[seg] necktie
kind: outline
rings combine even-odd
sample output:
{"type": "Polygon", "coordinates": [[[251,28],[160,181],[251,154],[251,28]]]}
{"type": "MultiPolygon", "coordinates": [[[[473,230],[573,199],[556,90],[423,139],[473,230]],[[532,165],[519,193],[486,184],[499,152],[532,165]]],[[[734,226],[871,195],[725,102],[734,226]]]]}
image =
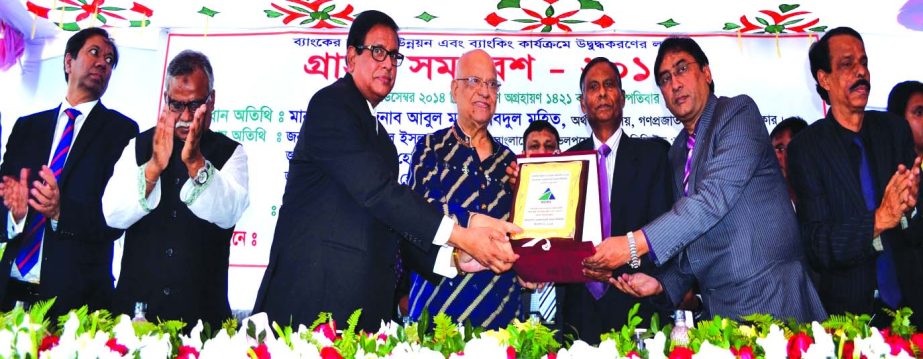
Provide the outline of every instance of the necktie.
{"type": "MultiPolygon", "coordinates": [[[[611,153],[611,149],[607,144],[603,143],[598,150],[599,155],[598,160],[598,167],[600,192],[600,197],[602,205],[601,214],[604,238],[611,235],[611,223],[608,174],[607,163],[607,156],[611,153]]],[[[595,299],[598,300],[603,296],[608,286],[604,283],[600,282],[587,282],[586,286],[595,299]]]]}
{"type": "MultiPolygon", "coordinates": [[[[16,258],[15,264],[20,272],[24,277],[37,263],[39,258],[38,253],[42,243],[44,231],[44,225],[47,219],[41,214],[37,214],[35,217],[24,238],[25,245],[21,248],[16,258]]],[[[50,170],[54,173],[56,179],[60,178],[60,175],[63,170],[66,159],[74,137],[75,120],[81,114],[77,109],[69,108],[64,111],[68,119],[66,126],[61,135],[60,139],[49,166],[50,170]]]]}
{"type": "MultiPolygon", "coordinates": [[[[876,270],[879,293],[883,302],[891,308],[897,308],[901,300],[901,295],[897,279],[896,270],[893,257],[893,253],[888,241],[882,240],[883,251],[879,255],[876,261],[876,270]]],[[[860,137],[856,135],[853,139],[854,144],[858,147],[860,155],[860,164],[859,173],[863,196],[868,210],[873,211],[876,209],[877,205],[872,173],[865,149],[860,137]]]]}
{"type": "Polygon", "coordinates": [[[684,195],[688,195],[688,182],[691,171],[691,167],[693,150],[695,143],[695,137],[694,133],[688,136],[686,145],[687,149],[687,159],[685,164],[684,173],[683,183],[684,191],[684,195]]]}
{"type": "Polygon", "coordinates": [[[537,309],[544,322],[553,322],[556,311],[556,301],[555,286],[552,284],[547,285],[541,290],[534,293],[532,299],[533,304],[532,307],[537,309]]]}

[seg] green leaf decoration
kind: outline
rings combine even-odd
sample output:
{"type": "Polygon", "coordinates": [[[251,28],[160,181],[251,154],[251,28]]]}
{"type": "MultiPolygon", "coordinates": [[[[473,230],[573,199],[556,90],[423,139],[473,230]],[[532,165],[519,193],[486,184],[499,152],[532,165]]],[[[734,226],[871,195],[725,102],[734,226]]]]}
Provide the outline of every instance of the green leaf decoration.
{"type": "Polygon", "coordinates": [[[797,19],[791,20],[781,24],[779,25],[783,26],[787,26],[795,24],[805,19],[803,18],[799,18],[797,19]]]}
{"type": "Polygon", "coordinates": [[[732,30],[736,29],[741,28],[741,26],[735,23],[733,23],[727,22],[729,23],[725,23],[724,26],[723,30],[732,30]]]}
{"type": "Polygon", "coordinates": [[[579,0],[581,10],[592,9],[603,11],[604,9],[603,5],[598,1],[596,0],[579,0]]]}
{"type": "Polygon", "coordinates": [[[497,4],[497,9],[512,8],[519,8],[521,7],[520,2],[520,0],[502,0],[497,4]]]}
{"type": "Polygon", "coordinates": [[[766,27],[765,31],[768,33],[779,34],[784,32],[784,26],[782,25],[771,25],[766,27]]]}
{"type": "Polygon", "coordinates": [[[416,18],[421,20],[425,22],[429,22],[437,17],[425,11],[415,17],[416,18]]]}
{"type": "Polygon", "coordinates": [[[102,24],[106,24],[107,23],[107,19],[101,14],[97,13],[95,16],[97,20],[99,20],[102,24]]]}
{"type": "Polygon", "coordinates": [[[328,13],[334,10],[336,6],[334,3],[334,5],[330,5],[321,10],[321,12],[326,13],[328,13]]]}
{"type": "Polygon", "coordinates": [[[828,26],[816,26],[818,27],[813,27],[808,29],[809,31],[816,32],[825,32],[828,26]]]}
{"type": "Polygon", "coordinates": [[[327,20],[331,22],[335,23],[342,26],[346,26],[347,24],[344,22],[335,18],[328,18],[327,20]]]}
{"type": "Polygon", "coordinates": [[[214,17],[215,15],[219,13],[219,12],[203,6],[197,13],[199,13],[210,17],[214,17]]]}
{"type": "Polygon", "coordinates": [[[582,20],[564,19],[559,21],[562,23],[571,24],[573,24],[584,23],[588,21],[582,20]]]}
{"type": "Polygon", "coordinates": [[[291,8],[301,13],[303,13],[307,14],[313,12],[298,6],[293,5],[289,5],[291,8]]]}
{"type": "Polygon", "coordinates": [[[268,18],[276,18],[282,16],[283,14],[279,12],[272,10],[264,10],[264,12],[268,18]]]}
{"type": "Polygon", "coordinates": [[[312,17],[308,17],[307,19],[300,22],[299,25],[304,25],[312,23],[313,22],[317,20],[312,17]]]}
{"type": "Polygon", "coordinates": [[[516,20],[511,20],[513,21],[521,23],[536,23],[540,21],[533,19],[514,19],[516,20]]]}
{"type": "Polygon", "coordinates": [[[542,28],[541,32],[550,32],[552,31],[552,27],[550,25],[546,25],[542,28]]]}
{"type": "Polygon", "coordinates": [[[121,11],[126,10],[125,8],[115,7],[110,7],[106,6],[108,7],[100,7],[101,10],[110,11],[121,11]]]}
{"type": "Polygon", "coordinates": [[[78,7],[66,6],[63,6],[58,8],[58,9],[64,11],[75,11],[80,10],[82,9],[78,7]]]}
{"type": "Polygon", "coordinates": [[[770,25],[767,20],[764,19],[760,17],[756,17],[756,20],[761,24],[765,26],[769,26],[770,25]]]}
{"type": "Polygon", "coordinates": [[[149,20],[130,20],[130,27],[145,27],[150,25],[151,21],[149,20]]]}
{"type": "Polygon", "coordinates": [[[551,17],[553,16],[555,12],[553,6],[549,5],[547,9],[546,7],[545,14],[546,17],[551,17]]]}
{"type": "Polygon", "coordinates": [[[675,19],[671,18],[669,19],[656,24],[666,27],[664,28],[670,28],[679,25],[679,23],[673,20],[675,19]]]}
{"type": "Polygon", "coordinates": [[[81,4],[86,5],[87,5],[87,2],[84,0],[78,0],[81,4]]]}
{"type": "Polygon", "coordinates": [[[779,8],[782,13],[786,13],[799,7],[801,6],[798,4],[781,4],[780,3],[779,8]]]}

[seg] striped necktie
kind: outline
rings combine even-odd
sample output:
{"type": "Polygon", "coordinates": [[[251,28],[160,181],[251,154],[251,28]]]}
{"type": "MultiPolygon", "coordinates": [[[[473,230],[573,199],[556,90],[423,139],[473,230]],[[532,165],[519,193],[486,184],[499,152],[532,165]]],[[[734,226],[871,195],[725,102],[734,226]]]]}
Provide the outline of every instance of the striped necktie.
{"type": "MultiPolygon", "coordinates": [[[[37,214],[28,229],[24,238],[25,245],[21,248],[16,258],[15,263],[20,273],[24,276],[37,264],[44,233],[44,226],[47,219],[41,214],[37,214]]],[[[64,167],[65,162],[74,137],[75,122],[77,117],[81,114],[77,109],[69,108],[64,111],[68,119],[66,126],[62,134],[49,166],[50,170],[54,173],[56,179],[59,179],[64,167]]]]}
{"type": "Polygon", "coordinates": [[[688,195],[688,182],[691,171],[693,149],[696,142],[694,132],[693,134],[689,134],[686,145],[687,149],[687,159],[685,164],[683,181],[684,195],[688,195]]]}

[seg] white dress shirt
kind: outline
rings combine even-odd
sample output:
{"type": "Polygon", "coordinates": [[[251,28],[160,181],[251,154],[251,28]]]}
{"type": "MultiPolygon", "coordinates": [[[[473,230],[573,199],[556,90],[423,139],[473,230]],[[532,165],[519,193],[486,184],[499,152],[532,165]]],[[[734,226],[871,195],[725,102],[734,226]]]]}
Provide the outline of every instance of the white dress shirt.
{"type": "MultiPolygon", "coordinates": [[[[200,191],[196,191],[196,186],[191,178],[186,180],[180,191],[180,198],[195,216],[226,229],[235,225],[249,205],[247,156],[242,146],[239,144],[222,169],[214,171],[200,191]]],[[[158,178],[151,193],[145,197],[145,186],[144,169],[147,164],[137,165],[135,153],[135,139],[132,139],[125,148],[121,156],[115,165],[113,174],[106,187],[102,200],[103,211],[107,224],[112,228],[126,229],[138,221],[159,205],[161,198],[161,179],[158,178]]],[[[174,147],[174,151],[181,150],[174,147]]]]}
{"type": "MultiPolygon", "coordinates": [[[[99,100],[90,101],[72,106],[66,98],[59,105],[52,145],[49,151],[49,158],[46,164],[50,165],[61,138],[63,132],[67,126],[68,118],[64,111],[69,108],[73,108],[79,111],[80,115],[75,120],[74,131],[71,149],[77,140],[80,131],[88,115],[96,105],[99,100]]],[[[10,274],[15,279],[32,283],[39,283],[41,270],[44,238],[37,254],[38,260],[35,266],[28,273],[20,273],[18,268],[15,263],[12,266],[10,274]]],[[[12,212],[9,211],[7,225],[8,239],[11,240],[23,232],[26,218],[28,214],[21,221],[17,222],[13,219],[12,212]]],[[[57,221],[49,218],[48,220],[53,230],[56,230],[57,225],[57,221]]],[[[66,164],[67,156],[64,160],[66,164]]],[[[33,211],[30,207],[29,211],[33,211]]]]}

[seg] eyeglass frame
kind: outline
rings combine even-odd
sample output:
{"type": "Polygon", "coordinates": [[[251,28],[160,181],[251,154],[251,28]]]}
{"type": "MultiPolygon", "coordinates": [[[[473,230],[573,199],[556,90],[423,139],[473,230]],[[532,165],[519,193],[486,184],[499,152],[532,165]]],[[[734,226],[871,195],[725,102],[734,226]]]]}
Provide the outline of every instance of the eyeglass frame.
{"type": "Polygon", "coordinates": [[[379,62],[384,62],[386,58],[390,58],[395,67],[399,67],[402,63],[405,57],[404,55],[397,50],[392,51],[387,49],[380,45],[358,45],[354,47],[359,55],[365,50],[369,50],[371,57],[375,60],[379,62]],[[383,55],[376,56],[375,53],[377,52],[381,54],[383,50],[383,55]]]}
{"type": "Polygon", "coordinates": [[[164,94],[165,101],[168,108],[171,112],[180,114],[184,113],[187,109],[194,114],[197,109],[201,106],[208,103],[211,99],[211,94],[207,95],[204,99],[183,102],[172,99],[168,94],[164,94]],[[173,105],[174,103],[183,105],[177,110],[173,105]],[[192,105],[197,105],[193,107],[192,105]]]}
{"type": "Polygon", "coordinates": [[[476,76],[470,76],[466,77],[452,79],[455,81],[464,81],[465,86],[472,88],[479,88],[483,85],[490,91],[494,93],[498,93],[502,83],[496,80],[485,80],[480,78],[476,76]]]}
{"type": "Polygon", "coordinates": [[[655,80],[657,84],[661,88],[672,82],[675,77],[681,77],[685,75],[688,71],[689,65],[696,64],[700,64],[696,61],[686,61],[684,60],[672,66],[670,70],[663,72],[659,75],[656,76],[655,80]]]}

